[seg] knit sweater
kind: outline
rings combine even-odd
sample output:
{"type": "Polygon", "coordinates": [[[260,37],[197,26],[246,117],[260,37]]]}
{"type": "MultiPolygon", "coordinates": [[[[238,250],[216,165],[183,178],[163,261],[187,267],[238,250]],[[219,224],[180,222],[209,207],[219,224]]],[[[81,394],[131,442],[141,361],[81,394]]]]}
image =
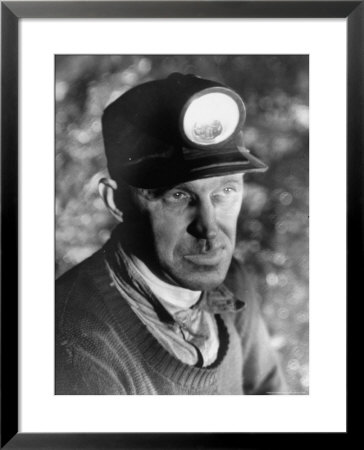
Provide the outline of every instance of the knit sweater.
{"type": "Polygon", "coordinates": [[[269,337],[258,307],[239,264],[233,260],[224,288],[207,293],[212,300],[221,298],[221,292],[233,292],[247,304],[239,313],[230,312],[215,314],[220,344],[216,361],[208,367],[198,367],[185,364],[169,353],[151,334],[113,284],[106,266],[104,248],[62,276],[56,283],[56,394],[100,395],[119,394],[159,394],[163,395],[202,394],[263,394],[281,392],[285,387],[276,356],[270,345],[269,337]]]}

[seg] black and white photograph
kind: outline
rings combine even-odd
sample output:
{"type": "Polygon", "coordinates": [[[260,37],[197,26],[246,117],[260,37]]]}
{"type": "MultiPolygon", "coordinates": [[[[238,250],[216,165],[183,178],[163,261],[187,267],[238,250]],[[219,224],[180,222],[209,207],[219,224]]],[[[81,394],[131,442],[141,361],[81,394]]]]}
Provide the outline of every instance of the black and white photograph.
{"type": "Polygon", "coordinates": [[[55,395],[309,395],[309,56],[305,54],[249,55],[58,55],[55,61],[55,395]]]}

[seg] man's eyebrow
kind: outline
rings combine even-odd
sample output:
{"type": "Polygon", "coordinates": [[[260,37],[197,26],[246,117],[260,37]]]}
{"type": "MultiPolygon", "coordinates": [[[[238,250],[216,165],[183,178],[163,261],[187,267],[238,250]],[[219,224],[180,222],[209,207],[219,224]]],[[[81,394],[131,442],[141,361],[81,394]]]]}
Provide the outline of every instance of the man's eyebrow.
{"type": "Polygon", "coordinates": [[[240,179],[232,178],[227,178],[222,180],[221,180],[219,184],[218,185],[219,187],[223,186],[227,184],[232,184],[237,186],[239,185],[243,185],[243,180],[239,178],[240,179]]]}
{"type": "Polygon", "coordinates": [[[180,189],[187,190],[191,191],[192,190],[191,187],[189,187],[187,183],[182,183],[178,184],[174,186],[172,186],[167,189],[168,191],[171,190],[180,189]]]}
{"type": "Polygon", "coordinates": [[[224,180],[222,180],[221,184],[230,183],[240,184],[241,181],[243,181],[239,178],[240,179],[232,178],[228,178],[224,180]]]}

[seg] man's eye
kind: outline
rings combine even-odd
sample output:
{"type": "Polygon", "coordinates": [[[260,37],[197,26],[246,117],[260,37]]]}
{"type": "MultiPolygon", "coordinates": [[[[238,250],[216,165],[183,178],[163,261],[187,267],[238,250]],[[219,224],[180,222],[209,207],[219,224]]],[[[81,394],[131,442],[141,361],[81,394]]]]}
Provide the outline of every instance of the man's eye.
{"type": "Polygon", "coordinates": [[[227,186],[223,188],[218,194],[226,196],[226,195],[230,195],[236,192],[236,190],[235,188],[230,186],[227,186]]]}
{"type": "Polygon", "coordinates": [[[176,192],[173,194],[174,198],[178,199],[186,197],[186,194],[182,192],[176,192]]]}
{"type": "Polygon", "coordinates": [[[180,191],[174,191],[176,192],[171,192],[167,197],[168,200],[174,202],[180,202],[189,199],[189,195],[187,193],[180,191]]]}
{"type": "Polygon", "coordinates": [[[236,193],[236,189],[235,188],[230,186],[226,186],[221,189],[214,194],[213,197],[214,199],[215,197],[216,201],[222,201],[227,200],[227,198],[231,196],[235,193],[236,193]]]}
{"type": "Polygon", "coordinates": [[[225,187],[224,189],[223,187],[223,191],[225,194],[229,194],[235,191],[235,189],[231,187],[225,187]]]}

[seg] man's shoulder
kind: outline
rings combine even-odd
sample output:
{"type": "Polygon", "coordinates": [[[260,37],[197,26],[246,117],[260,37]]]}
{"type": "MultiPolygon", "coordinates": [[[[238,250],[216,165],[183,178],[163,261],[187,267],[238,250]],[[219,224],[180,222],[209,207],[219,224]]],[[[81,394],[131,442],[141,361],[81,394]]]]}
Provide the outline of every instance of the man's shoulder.
{"type": "Polygon", "coordinates": [[[80,278],[85,277],[92,278],[94,270],[103,263],[104,257],[102,249],[101,249],[96,252],[64,273],[56,279],[56,291],[67,291],[73,288],[76,282],[80,280],[80,278]]]}
{"type": "Polygon", "coordinates": [[[239,259],[240,258],[233,257],[224,284],[232,293],[236,298],[244,303],[244,307],[239,312],[235,314],[233,319],[238,330],[242,335],[252,325],[260,314],[260,307],[257,292],[256,279],[254,274],[246,268],[244,262],[239,259]]]}
{"type": "Polygon", "coordinates": [[[245,302],[250,301],[256,296],[254,287],[255,283],[253,274],[245,267],[244,263],[239,258],[233,257],[227,274],[224,283],[232,292],[235,295],[241,300],[245,302]]]}
{"type": "Polygon", "coordinates": [[[64,314],[67,309],[80,310],[87,306],[89,309],[92,304],[92,301],[97,291],[95,283],[100,274],[105,277],[106,273],[106,269],[103,252],[100,250],[95,253],[66,272],[57,279],[55,285],[56,317],[59,318],[64,314]]]}

